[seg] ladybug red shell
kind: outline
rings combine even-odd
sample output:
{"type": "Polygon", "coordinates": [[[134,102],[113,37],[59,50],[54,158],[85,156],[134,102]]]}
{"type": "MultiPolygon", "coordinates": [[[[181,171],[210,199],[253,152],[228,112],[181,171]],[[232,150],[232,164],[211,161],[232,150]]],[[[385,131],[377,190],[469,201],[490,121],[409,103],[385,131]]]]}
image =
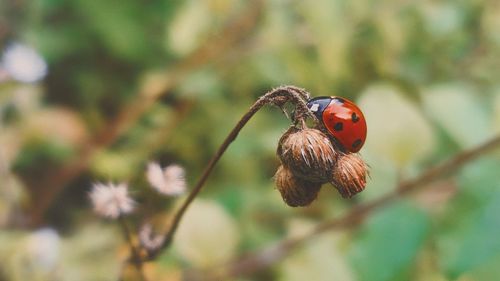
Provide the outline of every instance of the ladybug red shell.
{"type": "Polygon", "coordinates": [[[353,102],[346,99],[334,96],[317,97],[309,100],[307,104],[308,107],[323,124],[330,133],[342,147],[345,151],[354,153],[359,151],[363,145],[365,141],[367,133],[367,128],[366,121],[362,112],[353,102]]]}

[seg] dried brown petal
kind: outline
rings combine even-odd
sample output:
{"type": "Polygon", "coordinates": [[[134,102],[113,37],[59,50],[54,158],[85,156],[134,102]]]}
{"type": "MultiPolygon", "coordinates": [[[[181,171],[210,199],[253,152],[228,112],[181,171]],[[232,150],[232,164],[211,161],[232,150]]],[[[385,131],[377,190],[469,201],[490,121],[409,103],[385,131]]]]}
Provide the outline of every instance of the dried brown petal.
{"type": "Polygon", "coordinates": [[[364,190],[366,183],[366,178],[368,173],[368,169],[366,164],[361,157],[357,154],[347,154],[339,157],[336,165],[333,170],[331,182],[334,186],[344,198],[349,198],[360,192],[364,190]]]}
{"type": "Polygon", "coordinates": [[[328,182],[331,176],[331,171],[335,164],[338,155],[327,136],[319,130],[310,128],[302,129],[291,127],[280,139],[277,151],[278,156],[284,165],[292,171],[294,175],[308,181],[322,183],[328,182]]]}
{"type": "Polygon", "coordinates": [[[306,206],[315,200],[321,187],[321,183],[315,183],[306,181],[302,179],[295,177],[293,173],[288,169],[283,166],[280,166],[277,171],[275,175],[275,179],[276,185],[285,203],[291,207],[306,206]]]}

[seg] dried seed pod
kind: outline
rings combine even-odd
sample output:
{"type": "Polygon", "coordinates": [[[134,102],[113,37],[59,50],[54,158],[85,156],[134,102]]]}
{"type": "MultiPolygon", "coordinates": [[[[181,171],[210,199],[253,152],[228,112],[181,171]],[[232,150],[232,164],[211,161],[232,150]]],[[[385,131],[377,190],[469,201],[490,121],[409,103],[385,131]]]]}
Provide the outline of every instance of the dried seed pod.
{"type": "Polygon", "coordinates": [[[281,165],[278,169],[275,175],[275,179],[276,185],[285,203],[291,207],[306,206],[315,200],[321,187],[321,183],[314,183],[295,177],[292,171],[281,165]]]}
{"type": "Polygon", "coordinates": [[[344,198],[349,198],[360,192],[364,190],[366,183],[366,178],[368,173],[368,169],[366,164],[362,158],[358,154],[354,154],[349,154],[343,155],[338,158],[337,163],[333,170],[331,182],[334,186],[344,198]]]}
{"type": "Polygon", "coordinates": [[[329,182],[331,175],[331,171],[335,164],[338,155],[327,136],[319,130],[310,128],[302,129],[291,127],[281,138],[278,145],[277,154],[284,166],[290,169],[294,175],[308,181],[320,183],[324,183],[329,182]]]}

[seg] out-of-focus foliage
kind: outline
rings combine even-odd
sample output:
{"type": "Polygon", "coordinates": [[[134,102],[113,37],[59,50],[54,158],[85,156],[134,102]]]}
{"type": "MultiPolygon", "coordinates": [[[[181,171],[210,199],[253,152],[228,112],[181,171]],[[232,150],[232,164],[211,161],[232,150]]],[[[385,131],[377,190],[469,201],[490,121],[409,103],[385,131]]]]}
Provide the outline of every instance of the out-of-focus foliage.
{"type": "Polygon", "coordinates": [[[235,250],[239,239],[239,235],[236,223],[232,217],[228,215],[226,211],[217,204],[208,200],[200,199],[194,203],[187,212],[186,215],[179,228],[175,244],[180,256],[194,265],[198,267],[205,267],[218,265],[226,261],[235,254],[235,250]],[[214,243],[216,240],[225,242],[223,243],[214,243]]]}
{"type": "Polygon", "coordinates": [[[359,236],[356,243],[352,246],[351,255],[352,264],[357,273],[360,280],[402,280],[409,279],[410,266],[424,243],[429,224],[428,220],[423,212],[411,206],[399,205],[385,210],[379,214],[374,215],[364,228],[360,230],[359,236]],[[387,243],[388,239],[392,243],[387,243]]]}
{"type": "MultiPolygon", "coordinates": [[[[357,101],[367,117],[368,139],[361,153],[371,167],[371,178],[365,191],[352,200],[342,200],[331,186],[324,186],[317,200],[308,208],[291,209],[282,202],[271,180],[278,163],[275,153],[277,141],[290,122],[276,109],[263,109],[247,125],[223,157],[183,224],[172,250],[145,268],[152,280],[179,280],[183,269],[211,266],[309,228],[315,223],[340,215],[356,202],[364,202],[391,192],[399,180],[411,177],[463,150],[473,147],[500,132],[500,3],[490,0],[357,1],[327,0],[309,1],[287,0],[246,1],[216,0],[24,1],[0,0],[0,246],[0,280],[117,280],[127,248],[118,237],[120,229],[112,222],[98,223],[88,204],[87,194],[93,181],[127,181],[138,204],[129,222],[138,228],[147,218],[161,227],[178,200],[160,197],[146,183],[144,174],[147,162],[178,163],[186,168],[188,181],[191,186],[226,135],[257,97],[273,87],[289,83],[305,88],[314,95],[340,95],[357,101]],[[43,215],[30,212],[58,186],[64,187],[43,215]],[[245,20],[246,30],[237,22],[256,12],[256,20],[245,20]],[[30,218],[42,215],[34,230],[29,226],[30,218]],[[161,96],[152,104],[147,103],[157,88],[161,96]],[[113,130],[122,129],[114,123],[127,125],[122,133],[113,135],[113,130]],[[146,103],[148,109],[137,117],[134,113],[146,103]]],[[[437,182],[420,194],[374,214],[360,228],[328,233],[313,239],[282,262],[261,273],[247,277],[251,280],[496,280],[500,274],[500,177],[500,155],[498,150],[453,175],[449,180],[437,182]]]]}
{"type": "MultiPolygon", "coordinates": [[[[347,281],[356,280],[350,267],[345,257],[347,254],[345,248],[342,250],[342,242],[345,238],[342,234],[336,233],[331,233],[319,236],[302,249],[294,253],[283,263],[281,273],[280,280],[305,280],[309,279],[314,280],[343,280],[347,281]]],[[[309,221],[302,219],[291,219],[288,226],[289,237],[292,237],[310,229],[313,224],[309,221]]]]}
{"type": "Polygon", "coordinates": [[[359,104],[364,110],[365,117],[370,121],[370,137],[366,145],[369,151],[375,153],[377,157],[391,161],[394,166],[401,169],[424,158],[434,150],[435,143],[431,128],[428,122],[413,104],[406,100],[400,91],[392,87],[381,85],[377,85],[369,88],[363,94],[359,104]],[[404,118],[393,118],[396,116],[404,116],[404,118]],[[380,105],[383,100],[383,106],[380,105]]]}

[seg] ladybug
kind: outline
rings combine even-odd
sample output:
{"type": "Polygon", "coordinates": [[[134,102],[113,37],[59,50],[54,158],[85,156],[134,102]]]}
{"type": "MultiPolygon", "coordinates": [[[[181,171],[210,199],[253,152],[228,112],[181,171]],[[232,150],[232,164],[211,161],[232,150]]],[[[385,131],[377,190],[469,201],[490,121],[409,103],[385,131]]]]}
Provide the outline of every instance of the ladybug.
{"type": "Polygon", "coordinates": [[[341,97],[331,96],[323,96],[310,99],[307,103],[308,107],[323,124],[324,126],[335,139],[342,147],[345,151],[353,153],[358,152],[364,144],[367,133],[367,125],[363,114],[359,108],[353,102],[341,97]]]}

